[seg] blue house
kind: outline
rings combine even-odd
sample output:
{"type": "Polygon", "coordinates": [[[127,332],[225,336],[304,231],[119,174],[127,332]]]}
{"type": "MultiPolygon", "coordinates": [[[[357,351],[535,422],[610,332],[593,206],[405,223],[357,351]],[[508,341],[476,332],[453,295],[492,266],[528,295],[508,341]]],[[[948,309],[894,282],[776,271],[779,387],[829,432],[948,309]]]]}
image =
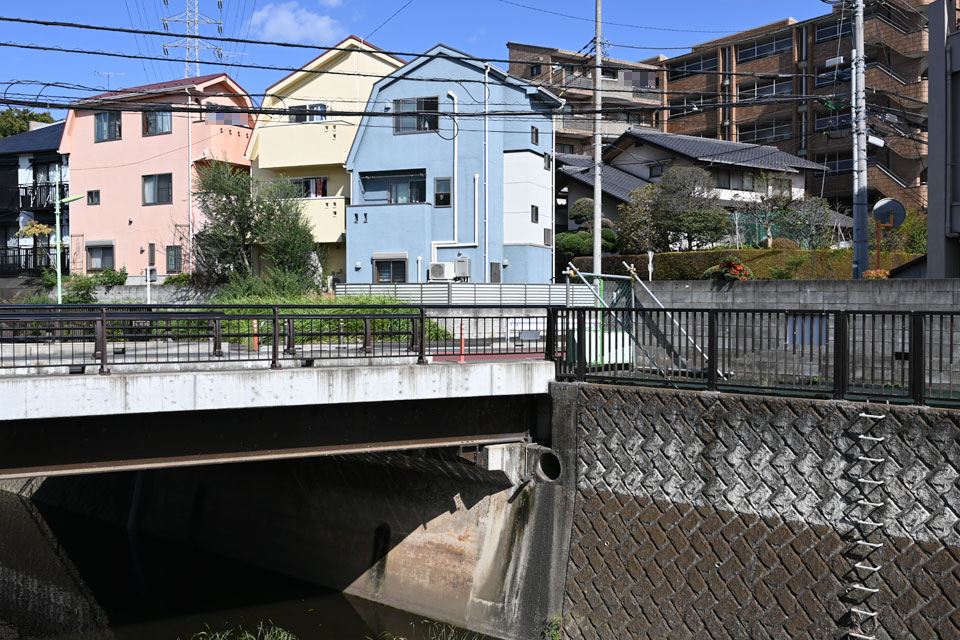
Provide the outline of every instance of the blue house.
{"type": "Polygon", "coordinates": [[[553,185],[553,114],[564,103],[551,93],[440,44],[375,84],[345,166],[351,175],[351,204],[347,208],[346,253],[346,280],[352,283],[378,283],[442,281],[497,282],[551,282],[553,267],[554,190],[553,185]]]}

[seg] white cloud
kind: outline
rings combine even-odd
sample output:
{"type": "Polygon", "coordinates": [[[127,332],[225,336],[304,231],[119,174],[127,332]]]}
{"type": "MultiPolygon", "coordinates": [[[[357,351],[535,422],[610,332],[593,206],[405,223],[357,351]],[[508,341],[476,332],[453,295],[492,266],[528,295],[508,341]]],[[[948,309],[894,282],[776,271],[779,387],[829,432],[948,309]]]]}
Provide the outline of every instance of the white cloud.
{"type": "MultiPolygon", "coordinates": [[[[340,40],[341,27],[334,18],[311,11],[303,7],[296,0],[279,3],[270,3],[255,12],[251,18],[251,28],[261,39],[278,40],[315,44],[331,44],[340,40]]],[[[332,6],[341,0],[320,0],[323,5],[332,6]]]]}

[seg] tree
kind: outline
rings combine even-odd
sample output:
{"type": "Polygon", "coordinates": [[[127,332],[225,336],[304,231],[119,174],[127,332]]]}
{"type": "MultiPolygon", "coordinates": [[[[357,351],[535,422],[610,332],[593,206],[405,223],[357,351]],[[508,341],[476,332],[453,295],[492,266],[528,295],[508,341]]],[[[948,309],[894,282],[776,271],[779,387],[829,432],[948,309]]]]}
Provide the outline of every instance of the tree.
{"type": "Polygon", "coordinates": [[[572,206],[569,211],[568,218],[580,227],[586,227],[588,231],[592,227],[594,208],[594,202],[592,198],[579,198],[572,206]]]}
{"type": "MultiPolygon", "coordinates": [[[[577,232],[564,232],[557,234],[555,239],[556,251],[566,260],[571,260],[576,257],[593,255],[593,234],[585,231],[577,232]]],[[[617,233],[612,229],[601,229],[601,251],[608,254],[617,247],[617,233]]]]}
{"type": "Polygon", "coordinates": [[[828,201],[823,198],[811,196],[806,196],[793,200],[789,203],[787,215],[781,220],[781,227],[785,235],[795,240],[801,248],[814,250],[827,249],[833,245],[834,237],[832,214],[828,201]]]}
{"type": "Polygon", "coordinates": [[[195,237],[198,281],[210,284],[252,275],[254,250],[261,249],[269,265],[270,279],[284,282],[287,288],[311,289],[313,285],[317,264],[311,228],[305,217],[297,188],[286,180],[267,182],[252,179],[248,172],[224,162],[215,161],[199,169],[195,187],[196,204],[206,218],[206,225],[195,237]]]}
{"type": "Polygon", "coordinates": [[[8,108],[0,112],[0,138],[3,138],[25,132],[29,130],[29,122],[32,121],[46,123],[51,123],[55,122],[49,112],[38,113],[27,109],[8,108]]]}
{"type": "Polygon", "coordinates": [[[647,185],[631,194],[630,202],[619,206],[620,215],[619,224],[622,250],[628,252],[683,250],[702,248],[718,241],[726,234],[729,226],[729,216],[719,203],[710,173],[697,167],[675,166],[666,171],[659,183],[647,185]]]}
{"type": "Polygon", "coordinates": [[[793,200],[791,185],[789,180],[774,174],[761,173],[753,178],[754,190],[759,194],[756,198],[746,201],[743,208],[747,216],[765,230],[765,248],[772,248],[773,242],[773,226],[781,224],[787,224],[795,213],[792,208],[793,200]]]}

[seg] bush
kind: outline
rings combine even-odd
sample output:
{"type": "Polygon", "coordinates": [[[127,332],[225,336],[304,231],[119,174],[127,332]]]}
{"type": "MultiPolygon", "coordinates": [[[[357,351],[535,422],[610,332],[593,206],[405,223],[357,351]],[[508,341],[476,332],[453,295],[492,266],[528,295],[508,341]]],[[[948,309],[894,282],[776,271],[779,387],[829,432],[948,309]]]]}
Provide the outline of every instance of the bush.
{"type": "Polygon", "coordinates": [[[868,270],[864,271],[862,275],[864,279],[888,279],[890,274],[889,270],[881,269],[875,269],[873,270],[868,270]]]}
{"type": "Polygon", "coordinates": [[[192,274],[188,273],[180,273],[166,276],[162,285],[192,285],[192,274]]]}
{"type": "Polygon", "coordinates": [[[795,250],[800,249],[796,242],[788,238],[777,237],[773,239],[772,244],[772,249],[791,250],[795,250]]]}
{"type": "Polygon", "coordinates": [[[57,275],[54,269],[48,267],[42,269],[38,278],[40,285],[48,288],[55,287],[57,283],[57,275]]]}
{"type": "MultiPolygon", "coordinates": [[[[659,253],[654,256],[654,280],[698,280],[705,270],[719,263],[725,256],[734,255],[751,269],[757,278],[768,277],[771,268],[787,268],[789,259],[801,256],[806,256],[804,263],[797,271],[794,277],[798,279],[852,279],[852,250],[819,250],[813,251],[801,250],[795,251],[771,249],[746,249],[737,251],[723,250],[659,253]]],[[[614,275],[629,275],[622,266],[621,261],[643,267],[647,264],[647,254],[637,255],[611,255],[602,257],[602,273],[614,275]]],[[[883,253],[884,267],[894,268],[916,258],[917,254],[901,253],[883,253]]],[[[589,258],[578,258],[573,261],[579,270],[592,271],[589,258]]]]}
{"type": "MultiPolygon", "coordinates": [[[[558,254],[567,260],[580,256],[591,256],[593,251],[593,234],[585,231],[577,232],[563,232],[556,235],[555,240],[556,250],[558,254]]],[[[612,229],[601,229],[601,252],[608,253],[614,250],[617,240],[617,233],[612,229]]]]}
{"type": "Polygon", "coordinates": [[[705,270],[700,278],[704,279],[727,280],[747,280],[753,278],[753,273],[737,256],[728,255],[723,258],[720,263],[705,270]]]}
{"type": "Polygon", "coordinates": [[[74,275],[69,278],[64,287],[63,294],[63,302],[66,304],[92,304],[96,302],[94,290],[97,285],[95,277],[87,277],[80,275],[74,275]]]}
{"type": "Polygon", "coordinates": [[[90,278],[99,286],[107,286],[105,287],[120,286],[126,284],[128,274],[124,266],[118,272],[111,268],[107,268],[90,278]]]}

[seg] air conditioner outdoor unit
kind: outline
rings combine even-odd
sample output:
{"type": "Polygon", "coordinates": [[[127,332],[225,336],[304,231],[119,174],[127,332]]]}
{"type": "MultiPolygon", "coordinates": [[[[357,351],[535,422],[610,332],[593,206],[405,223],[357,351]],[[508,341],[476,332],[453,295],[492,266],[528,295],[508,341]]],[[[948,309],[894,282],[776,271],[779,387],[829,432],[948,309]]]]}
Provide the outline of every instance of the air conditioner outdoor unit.
{"type": "Polygon", "coordinates": [[[470,259],[461,257],[456,260],[454,268],[455,277],[460,280],[468,280],[470,276],[470,259]]]}
{"type": "Polygon", "coordinates": [[[455,276],[455,267],[453,262],[434,262],[429,264],[429,273],[431,281],[453,280],[455,276]]]}

